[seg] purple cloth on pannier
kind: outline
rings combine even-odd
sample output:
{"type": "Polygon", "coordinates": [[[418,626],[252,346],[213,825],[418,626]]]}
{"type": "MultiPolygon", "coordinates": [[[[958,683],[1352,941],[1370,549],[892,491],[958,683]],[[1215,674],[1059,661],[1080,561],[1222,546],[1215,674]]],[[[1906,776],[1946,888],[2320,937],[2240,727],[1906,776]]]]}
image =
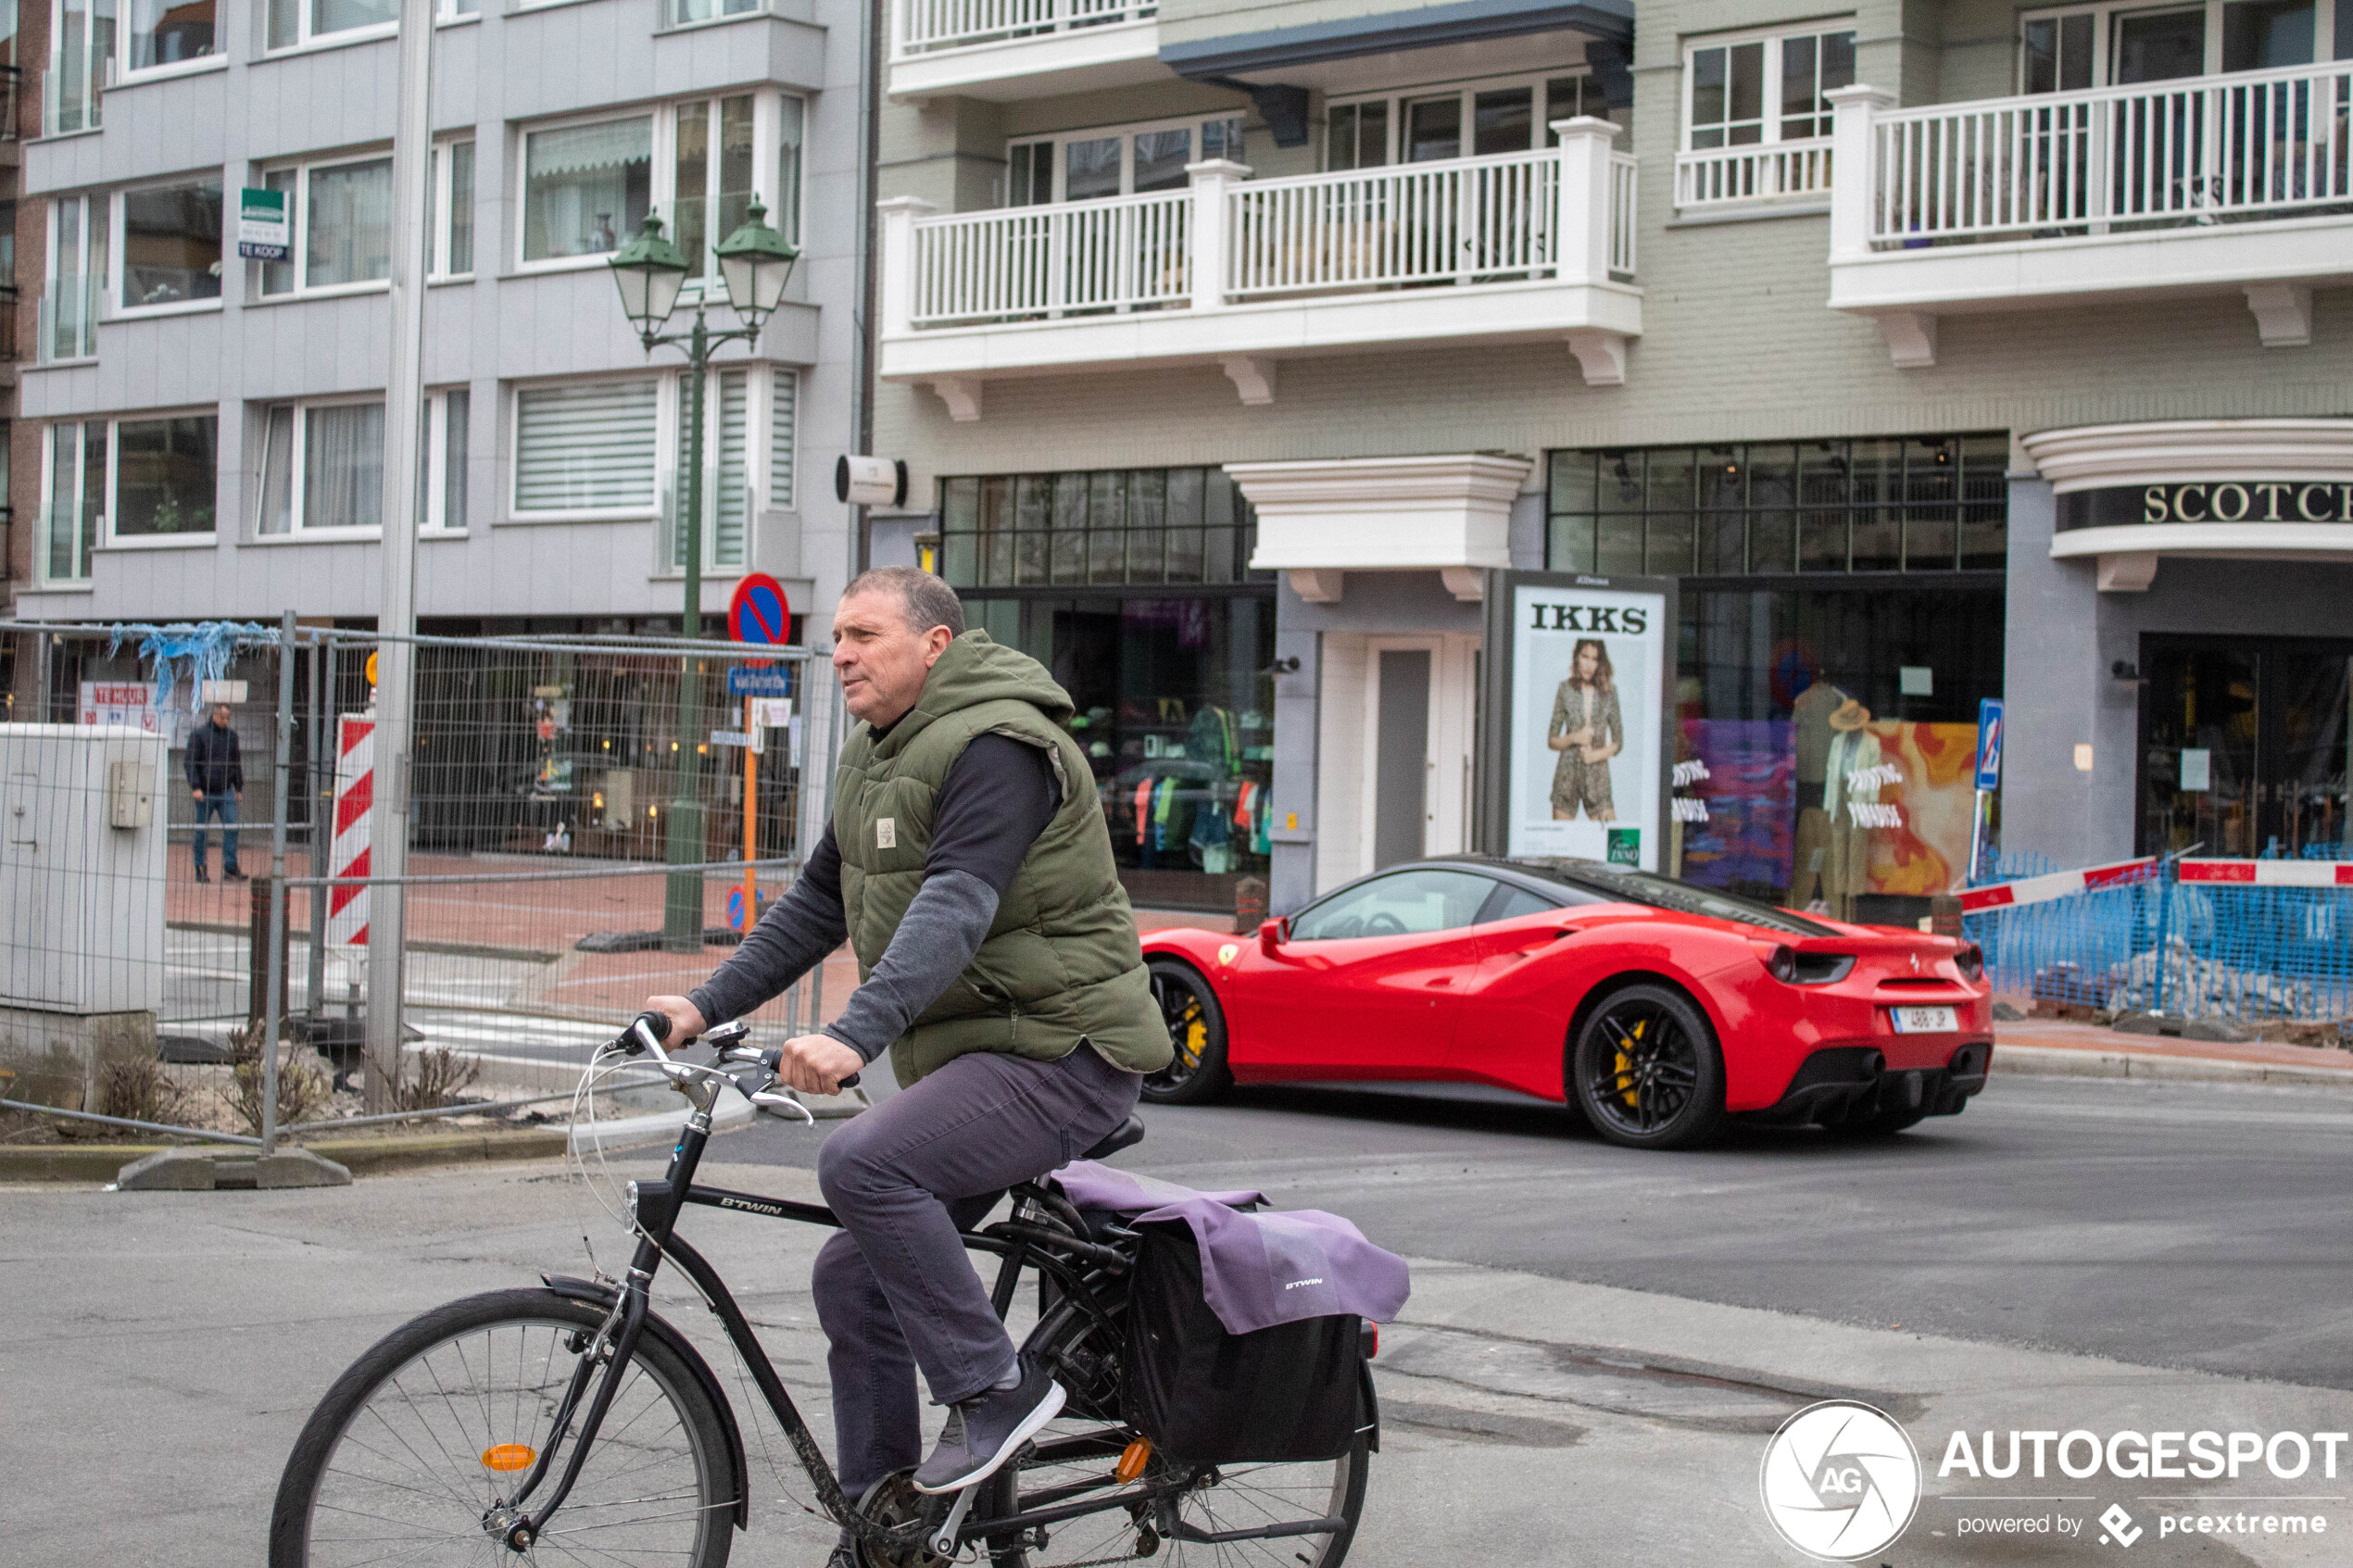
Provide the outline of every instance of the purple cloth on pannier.
{"type": "Polygon", "coordinates": [[[1204,1298],[1229,1333],[1241,1334],[1309,1318],[1346,1313],[1378,1321],[1392,1321],[1411,1292],[1405,1261],[1369,1242],[1351,1221],[1319,1210],[1242,1213],[1237,1206],[1264,1200],[1258,1192],[1204,1193],[1082,1160],[1053,1173],[1073,1205],[1126,1215],[1130,1224],[1181,1222],[1190,1227],[1202,1259],[1204,1298]]]}

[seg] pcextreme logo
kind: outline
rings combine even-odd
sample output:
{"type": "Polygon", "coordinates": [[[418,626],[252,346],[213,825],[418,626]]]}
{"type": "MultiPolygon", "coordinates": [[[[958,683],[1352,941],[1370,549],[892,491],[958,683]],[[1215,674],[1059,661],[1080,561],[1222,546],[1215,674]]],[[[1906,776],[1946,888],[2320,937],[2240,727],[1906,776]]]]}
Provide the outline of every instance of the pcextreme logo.
{"type": "Polygon", "coordinates": [[[1854,1561],[1877,1553],[1902,1537],[1916,1512],[1923,1476],[1918,1453],[1902,1426],[1880,1410],[1856,1401],[1829,1399],[1792,1415],[1769,1439],[1760,1469],[1760,1494],[1768,1518],[1791,1547],[1826,1562],[1854,1561]]]}

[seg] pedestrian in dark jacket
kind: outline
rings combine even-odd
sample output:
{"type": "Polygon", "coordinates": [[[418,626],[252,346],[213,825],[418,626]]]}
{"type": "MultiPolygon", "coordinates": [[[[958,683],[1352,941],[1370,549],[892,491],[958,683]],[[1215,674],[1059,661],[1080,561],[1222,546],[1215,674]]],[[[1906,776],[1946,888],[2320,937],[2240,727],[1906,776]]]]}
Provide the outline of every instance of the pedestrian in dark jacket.
{"type": "Polygon", "coordinates": [[[237,822],[244,779],[238,736],[230,725],[231,710],[226,704],[214,706],[208,722],[191,732],[184,768],[195,807],[196,832],[194,848],[195,881],[208,883],[208,820],[218,816],[223,825],[223,880],[246,880],[239,865],[237,822]]]}

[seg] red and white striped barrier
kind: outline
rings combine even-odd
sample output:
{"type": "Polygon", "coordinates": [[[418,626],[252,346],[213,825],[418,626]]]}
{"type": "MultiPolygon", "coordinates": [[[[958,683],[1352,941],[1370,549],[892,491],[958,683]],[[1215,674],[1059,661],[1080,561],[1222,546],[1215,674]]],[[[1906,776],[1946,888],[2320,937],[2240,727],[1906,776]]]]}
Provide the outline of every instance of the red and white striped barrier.
{"type": "MultiPolygon", "coordinates": [[[[330,873],[336,877],[366,877],[370,872],[370,822],[372,800],[372,717],[346,715],[339,717],[334,799],[334,830],[330,851],[330,873]]],[[[365,882],[353,885],[335,885],[330,891],[326,940],[332,946],[364,947],[368,940],[369,898],[365,882]]]]}
{"type": "Polygon", "coordinates": [[[1959,896],[1964,915],[2045,902],[2078,894],[2144,880],[2156,871],[2156,857],[2143,857],[2130,860],[2078,870],[2066,871],[1963,891],[1959,896]]]}
{"type": "Polygon", "coordinates": [[[2185,859],[2178,862],[2178,879],[2185,884],[2316,887],[2353,887],[2353,862],[2319,860],[2185,859]]]}

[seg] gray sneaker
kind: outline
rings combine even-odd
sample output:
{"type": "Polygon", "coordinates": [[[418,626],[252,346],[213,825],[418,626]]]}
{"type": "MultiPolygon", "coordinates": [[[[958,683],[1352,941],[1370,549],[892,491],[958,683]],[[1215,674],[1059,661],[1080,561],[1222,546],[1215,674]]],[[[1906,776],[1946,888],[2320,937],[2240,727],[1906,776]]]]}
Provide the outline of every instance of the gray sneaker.
{"type": "Polygon", "coordinates": [[[1021,1383],[1011,1390],[993,1390],[953,1406],[934,1453],[914,1472],[912,1482],[919,1493],[937,1494],[956,1491],[989,1477],[1035,1434],[1056,1416],[1065,1401],[1065,1392],[1040,1366],[1026,1356],[1021,1359],[1021,1383]]]}

